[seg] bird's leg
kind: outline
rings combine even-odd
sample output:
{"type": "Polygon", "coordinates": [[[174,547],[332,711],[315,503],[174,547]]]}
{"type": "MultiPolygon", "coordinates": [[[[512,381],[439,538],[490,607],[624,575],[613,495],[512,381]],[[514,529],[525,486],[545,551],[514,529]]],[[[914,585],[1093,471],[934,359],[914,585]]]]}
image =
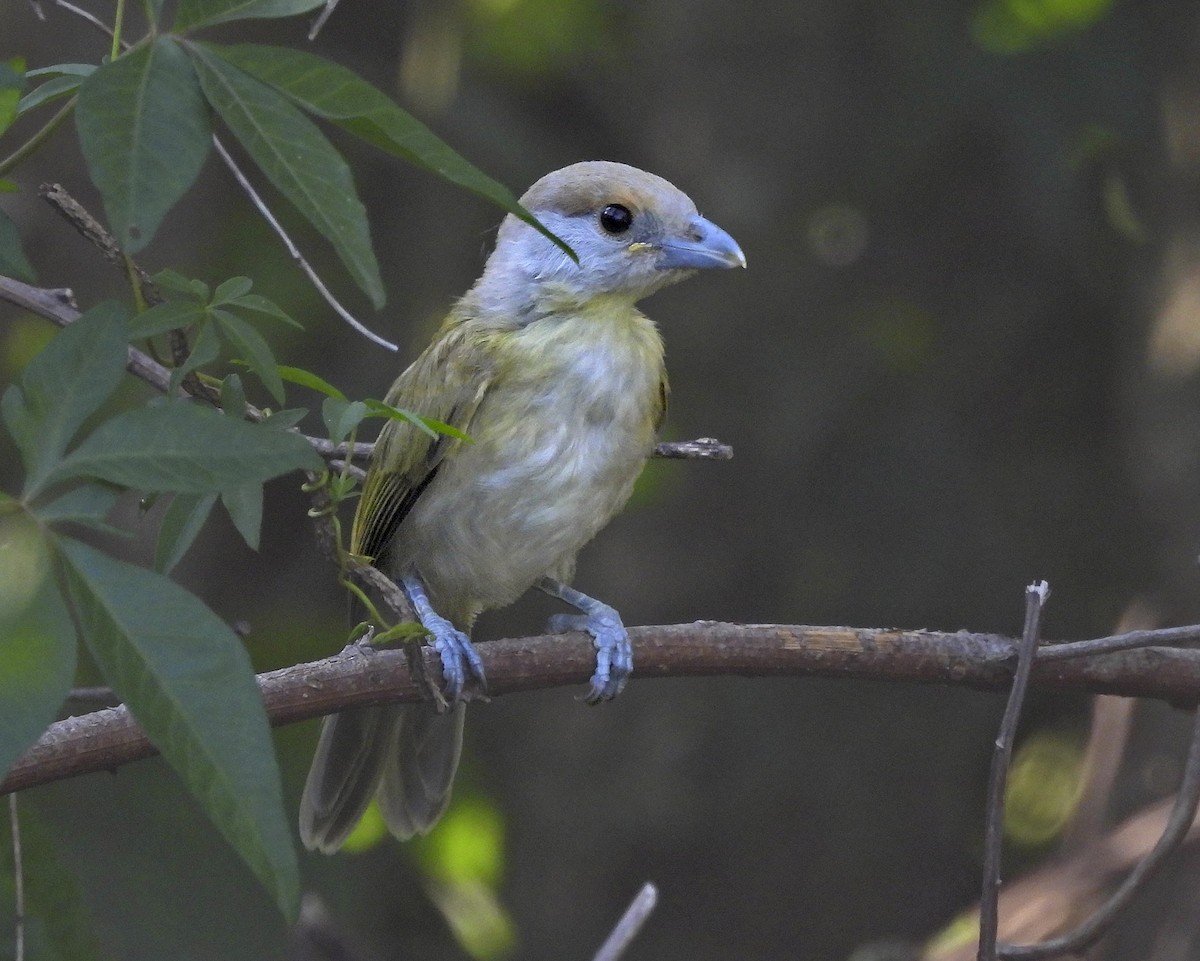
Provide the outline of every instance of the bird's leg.
{"type": "Polygon", "coordinates": [[[558,614],[551,617],[546,629],[553,634],[576,630],[585,631],[593,636],[596,650],[596,671],[591,680],[591,689],[586,699],[590,704],[614,698],[624,687],[633,667],[632,650],[626,629],[617,610],[550,577],[543,577],[537,583],[538,589],[582,611],[579,615],[558,614]]]}
{"type": "Polygon", "coordinates": [[[482,661],[465,633],[455,628],[453,624],[434,610],[427,596],[424,585],[417,575],[404,576],[401,582],[423,627],[431,633],[434,648],[440,656],[445,683],[444,693],[451,705],[460,699],[468,672],[478,681],[481,687],[487,687],[482,661]]]}

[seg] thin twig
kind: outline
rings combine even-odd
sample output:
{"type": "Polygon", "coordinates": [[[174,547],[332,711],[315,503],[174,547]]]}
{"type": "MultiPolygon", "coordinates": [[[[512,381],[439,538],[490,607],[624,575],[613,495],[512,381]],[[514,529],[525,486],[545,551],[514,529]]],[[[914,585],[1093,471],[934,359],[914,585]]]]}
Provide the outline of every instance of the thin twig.
{"type": "Polygon", "coordinates": [[[1200,802],[1200,710],[1196,710],[1193,722],[1191,741],[1179,790],[1165,829],[1154,847],[1130,873],[1110,898],[1083,923],[1063,936],[1033,945],[1001,945],[997,956],[1005,961],[1033,961],[1082,952],[1099,940],[1113,923],[1118,915],[1148,883],[1164,862],[1182,843],[1194,822],[1200,802]]]}
{"type": "Polygon", "coordinates": [[[983,880],[980,907],[980,930],[977,958],[981,961],[997,961],[996,947],[998,932],[998,908],[1006,783],[1013,745],[1040,635],[1041,612],[1049,595],[1049,585],[1044,581],[1027,586],[1024,630],[1018,653],[1018,660],[1011,690],[995,744],[989,778],[983,864],[983,880]]]}
{"type": "Polygon", "coordinates": [[[321,30],[334,11],[339,1],[340,0],[326,0],[323,8],[311,25],[307,38],[311,41],[315,40],[321,30]]]}
{"type": "Polygon", "coordinates": [[[69,288],[39,288],[11,278],[0,276],[0,298],[54,322],[59,326],[65,326],[77,319],[81,313],[75,301],[73,291],[69,288]]]}
{"type": "Polygon", "coordinates": [[[365,462],[369,460],[372,454],[374,445],[368,442],[360,442],[350,445],[344,443],[336,444],[325,438],[311,438],[314,448],[319,455],[328,459],[335,458],[344,461],[349,453],[354,461],[365,462]]]}
{"type": "Polygon", "coordinates": [[[733,448],[713,438],[702,437],[691,441],[661,442],[656,445],[654,452],[655,457],[667,459],[695,459],[728,460],[733,458],[733,448]]]}
{"type": "Polygon", "coordinates": [[[103,21],[91,13],[75,5],[67,0],[55,0],[55,5],[85,20],[101,31],[107,36],[111,38],[113,35],[113,30],[103,21]]]}
{"type": "Polygon", "coordinates": [[[398,350],[397,345],[372,332],[353,316],[332,294],[305,258],[218,137],[214,135],[213,142],[217,152],[247,197],[283,243],[289,254],[306,275],[322,297],[347,324],[371,341],[393,352],[398,350]]]}
{"type": "Polygon", "coordinates": [[[17,795],[14,793],[9,796],[9,806],[14,872],[15,908],[14,924],[15,930],[15,961],[24,961],[25,929],[25,902],[22,847],[17,795]]]}
{"type": "Polygon", "coordinates": [[[617,961],[637,935],[656,906],[658,894],[656,886],[651,882],[646,882],[630,904],[604,943],[595,955],[593,961],[617,961]]]}
{"type": "Polygon", "coordinates": [[[1039,662],[1061,660],[1100,653],[1121,651],[1153,645],[1158,646],[1184,644],[1200,641],[1200,625],[1164,629],[1136,630],[1093,640],[1050,645],[1041,647],[1037,655],[1039,662]]]}
{"type": "Polygon", "coordinates": [[[0,162],[0,176],[6,175],[41,147],[74,110],[77,97],[72,97],[36,132],[10,155],[0,162]]]}

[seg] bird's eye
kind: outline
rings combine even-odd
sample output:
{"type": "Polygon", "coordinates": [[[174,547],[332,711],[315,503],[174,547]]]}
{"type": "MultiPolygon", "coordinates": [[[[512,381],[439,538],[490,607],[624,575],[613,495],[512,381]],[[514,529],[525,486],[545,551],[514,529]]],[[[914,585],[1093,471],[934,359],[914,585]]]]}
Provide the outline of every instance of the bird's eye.
{"type": "Polygon", "coordinates": [[[609,204],[600,213],[600,224],[607,233],[618,234],[625,232],[632,225],[633,215],[627,207],[617,204],[609,204]]]}

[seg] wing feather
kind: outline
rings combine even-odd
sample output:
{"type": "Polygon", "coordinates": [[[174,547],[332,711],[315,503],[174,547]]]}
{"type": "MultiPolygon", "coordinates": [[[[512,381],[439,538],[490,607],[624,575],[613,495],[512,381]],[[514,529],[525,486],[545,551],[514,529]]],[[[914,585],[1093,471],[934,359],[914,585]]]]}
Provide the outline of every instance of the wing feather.
{"type": "MultiPolygon", "coordinates": [[[[441,433],[435,437],[406,421],[388,420],[378,437],[354,520],[351,539],[351,551],[380,562],[418,499],[433,481],[441,465],[459,449],[463,441],[441,433]]],[[[444,422],[469,435],[474,415],[495,374],[485,352],[466,340],[461,319],[452,316],[426,351],[395,381],[386,398],[387,404],[444,422]]]]}

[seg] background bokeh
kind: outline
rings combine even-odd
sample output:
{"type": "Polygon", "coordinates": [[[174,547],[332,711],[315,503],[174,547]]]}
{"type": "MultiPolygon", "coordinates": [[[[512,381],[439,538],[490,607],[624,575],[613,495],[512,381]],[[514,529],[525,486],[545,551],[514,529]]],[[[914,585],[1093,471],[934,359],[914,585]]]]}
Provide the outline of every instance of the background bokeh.
{"type": "MultiPolygon", "coordinates": [[[[716,436],[736,448],[732,463],[652,463],[629,509],[582,556],[576,583],[642,625],[703,619],[1018,632],[1026,583],[1046,577],[1054,589],[1045,632],[1056,639],[1104,635],[1137,597],[1166,625],[1198,621],[1196,557],[1200,527],[1200,8],[1191,0],[927,0],[919,5],[831,0],[425,0],[383,4],[344,0],[313,48],[371,78],[482,168],[518,191],[547,171],[581,159],[620,159],[668,177],[743,245],[750,270],[696,278],[647,302],[667,339],[673,391],[668,437],[716,436]]],[[[659,884],[662,902],[629,959],[882,958],[933,935],[973,901],[978,889],[984,781],[1001,699],[976,692],[877,683],[728,679],[635,681],[616,703],[588,710],[570,690],[511,697],[471,709],[457,823],[492,843],[477,891],[445,877],[445,840],[304,859],[305,884],[327,912],[317,928],[360,958],[454,958],[500,951],[508,929],[520,959],[589,957],[644,879],[659,884]],[[484,932],[453,932],[446,917],[492,918],[484,932]]],[[[400,360],[353,334],[316,298],[214,159],[141,261],[212,281],[243,273],[302,320],[307,331],[273,330],[277,354],[360,396],[378,396],[480,270],[499,213],[479,200],[334,134],[352,159],[388,285],[390,306],[374,315],[325,248],[275,199],[323,275],[370,326],[402,344],[400,360]]],[[[83,889],[113,957],[233,958],[347,957],[291,940],[267,899],[158,761],[29,793],[83,889]]],[[[292,481],[274,484],[261,555],[252,555],[219,518],[178,573],[225,617],[250,625],[248,643],[263,669],[334,653],[344,641],[344,608],[292,481]]],[[[121,278],[35,197],[38,182],[58,180],[98,213],[74,140],[66,131],[15,176],[25,189],[0,201],[18,222],[42,284],[73,287],[82,305],[122,293],[121,278]]],[[[1134,911],[1097,957],[1175,960],[1200,952],[1200,866],[1187,857],[1134,911]]],[[[1141,707],[1111,813],[1120,817],[1174,789],[1186,719],[1162,706],[1141,707]]],[[[0,0],[0,58],[23,53],[31,65],[100,58],[107,41],[57,8],[40,24],[24,0],[0,0]]],[[[1086,736],[1086,700],[1035,696],[1023,730],[1065,745],[1068,766],[1086,736]]],[[[0,381],[45,337],[43,324],[0,304],[0,381]]],[[[277,732],[288,797],[294,807],[317,731],[314,723],[277,732]]],[[[552,606],[536,597],[480,620],[479,639],[535,632],[552,606]]],[[[302,46],[306,21],[241,25],[214,36],[302,46]]],[[[1032,868],[1054,837],[1012,848],[1006,878],[1032,868]]],[[[0,437],[0,484],[15,485],[12,447],[0,437]]]]}

